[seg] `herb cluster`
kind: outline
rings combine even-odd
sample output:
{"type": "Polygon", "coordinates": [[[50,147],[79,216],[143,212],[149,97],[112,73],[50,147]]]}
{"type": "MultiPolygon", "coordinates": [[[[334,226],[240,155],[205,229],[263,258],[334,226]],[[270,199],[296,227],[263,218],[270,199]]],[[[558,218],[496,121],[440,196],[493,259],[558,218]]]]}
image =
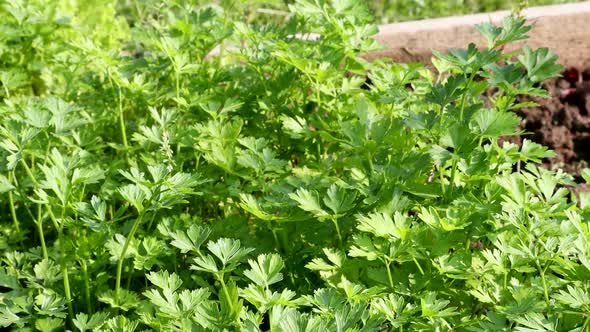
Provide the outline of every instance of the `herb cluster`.
{"type": "Polygon", "coordinates": [[[483,23],[476,28],[489,40],[486,48],[468,47],[434,54],[435,72],[419,64],[397,64],[385,59],[369,63],[360,56],[380,48],[373,38],[378,30],[366,7],[358,1],[298,1],[290,7],[289,20],[282,23],[261,14],[258,3],[227,1],[202,6],[193,1],[76,1],[13,0],[2,2],[0,29],[0,251],[0,327],[20,331],[96,330],[107,331],[159,330],[164,331],[584,331],[590,327],[590,254],[587,200],[579,201],[564,188],[574,180],[568,174],[541,169],[535,164],[553,153],[526,139],[520,148],[499,138],[514,134],[519,118],[510,111],[531,104],[518,102],[521,95],[546,96],[539,83],[561,71],[550,50],[525,47],[506,54],[502,46],[525,38],[530,28],[520,17],[506,17],[501,27],[483,23]],[[493,95],[484,99],[481,94],[492,89],[493,95]]]}

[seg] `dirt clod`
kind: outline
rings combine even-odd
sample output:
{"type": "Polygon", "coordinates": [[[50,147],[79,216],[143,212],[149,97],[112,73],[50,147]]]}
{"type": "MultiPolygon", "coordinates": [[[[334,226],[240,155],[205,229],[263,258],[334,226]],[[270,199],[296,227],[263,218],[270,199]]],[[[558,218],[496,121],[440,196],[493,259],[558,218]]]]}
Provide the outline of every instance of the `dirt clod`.
{"type": "Polygon", "coordinates": [[[522,136],[549,147],[556,153],[556,157],[544,161],[544,164],[550,168],[562,168],[575,176],[590,162],[590,68],[582,71],[575,68],[569,68],[563,73],[561,78],[550,80],[543,83],[543,88],[547,90],[552,97],[548,99],[533,97],[522,98],[522,101],[528,100],[536,102],[540,106],[520,109],[515,112],[523,118],[519,128],[530,133],[522,136]]]}

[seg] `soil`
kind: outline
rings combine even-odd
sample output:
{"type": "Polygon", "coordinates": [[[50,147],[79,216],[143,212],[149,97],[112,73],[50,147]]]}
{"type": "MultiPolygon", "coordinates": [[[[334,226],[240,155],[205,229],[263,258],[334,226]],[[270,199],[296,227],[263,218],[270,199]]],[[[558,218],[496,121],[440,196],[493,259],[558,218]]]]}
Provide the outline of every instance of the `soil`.
{"type": "Polygon", "coordinates": [[[528,138],[535,142],[545,145],[556,153],[556,157],[544,161],[544,165],[550,168],[561,168],[577,177],[582,169],[589,166],[590,160],[590,69],[582,70],[571,67],[564,72],[561,78],[545,81],[542,86],[550,93],[551,98],[527,97],[521,101],[530,100],[536,102],[539,106],[521,109],[514,111],[523,118],[519,128],[529,133],[520,137],[512,137],[508,140],[518,144],[524,138],[528,138]]]}

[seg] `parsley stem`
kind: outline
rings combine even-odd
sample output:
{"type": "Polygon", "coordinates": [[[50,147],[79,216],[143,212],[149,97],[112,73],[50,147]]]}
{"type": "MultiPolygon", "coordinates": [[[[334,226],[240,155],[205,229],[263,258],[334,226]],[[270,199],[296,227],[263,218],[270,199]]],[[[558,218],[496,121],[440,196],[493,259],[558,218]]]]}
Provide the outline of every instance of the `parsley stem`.
{"type": "Polygon", "coordinates": [[[119,301],[122,270],[124,258],[131,242],[146,212],[141,212],[138,217],[133,224],[131,229],[128,235],[121,251],[117,264],[116,280],[115,293],[116,300],[119,301]]]}
{"type": "MultiPolygon", "coordinates": [[[[44,259],[48,259],[48,253],[45,241],[42,225],[41,205],[39,203],[38,207],[37,220],[37,225],[41,242],[44,259]]],[[[39,187],[39,184],[33,174],[31,170],[27,164],[24,159],[21,159],[21,164],[25,170],[25,171],[35,187],[39,187]]]]}
{"type": "Polygon", "coordinates": [[[275,227],[274,228],[271,224],[270,227],[275,243],[277,251],[281,249],[280,242],[279,242],[275,227]]]}
{"type": "Polygon", "coordinates": [[[450,180],[448,194],[448,198],[450,199],[453,193],[454,187],[455,178],[456,174],[457,166],[457,161],[455,158],[452,163],[450,180]]]}
{"type": "Polygon", "coordinates": [[[92,314],[92,307],[90,291],[89,277],[88,275],[87,264],[85,260],[81,260],[80,262],[80,266],[81,266],[84,283],[86,302],[87,309],[86,309],[88,314],[92,314]]]}
{"type": "Polygon", "coordinates": [[[233,312],[233,306],[232,301],[228,292],[227,287],[223,279],[223,275],[222,275],[219,277],[218,278],[222,287],[222,289],[226,298],[231,312],[233,312]]]}
{"type": "Polygon", "coordinates": [[[126,128],[123,109],[122,100],[122,96],[121,87],[118,83],[117,85],[118,89],[118,98],[119,122],[122,138],[123,143],[125,150],[125,155],[127,159],[127,156],[128,144],[126,132],[126,128]]]}
{"type": "Polygon", "coordinates": [[[10,211],[14,225],[17,234],[17,238],[19,239],[20,246],[23,250],[24,252],[24,246],[22,240],[22,236],[20,228],[20,226],[18,218],[16,214],[15,206],[12,191],[8,191],[9,203],[10,211]]]}
{"type": "Polygon", "coordinates": [[[424,271],[418,261],[414,256],[413,258],[412,258],[417,267],[423,276],[425,274],[424,271]]]}
{"type": "MultiPolygon", "coordinates": [[[[60,257],[64,289],[65,295],[67,302],[68,315],[68,320],[71,321],[74,317],[72,305],[73,305],[67,264],[67,257],[65,249],[65,238],[63,232],[63,225],[64,224],[60,225],[52,210],[50,206],[47,206],[47,210],[50,218],[55,226],[57,232],[60,252],[60,257]]],[[[65,212],[65,208],[66,207],[62,206],[61,217],[63,219],[65,212]]]]}
{"type": "Polygon", "coordinates": [[[544,269],[542,269],[540,264],[537,260],[536,263],[540,273],[542,285],[543,287],[545,301],[549,309],[551,307],[549,298],[548,289],[545,276],[546,268],[544,269]]]}
{"type": "Polygon", "coordinates": [[[336,230],[339,241],[339,246],[342,247],[343,245],[343,239],[340,230],[337,217],[333,217],[332,220],[336,230]]]}
{"type": "Polygon", "coordinates": [[[179,70],[178,70],[175,65],[175,79],[176,97],[176,103],[180,102],[179,101],[180,95],[180,75],[179,70]]]}
{"type": "Polygon", "coordinates": [[[390,264],[391,266],[391,261],[387,259],[385,262],[386,269],[387,273],[388,279],[389,284],[392,290],[394,289],[393,279],[392,278],[391,269],[390,264]]]}
{"type": "Polygon", "coordinates": [[[41,210],[41,206],[39,203],[37,206],[37,218],[35,222],[37,226],[42,249],[44,259],[48,261],[48,252],[47,247],[45,241],[44,232],[43,230],[41,210]]]}

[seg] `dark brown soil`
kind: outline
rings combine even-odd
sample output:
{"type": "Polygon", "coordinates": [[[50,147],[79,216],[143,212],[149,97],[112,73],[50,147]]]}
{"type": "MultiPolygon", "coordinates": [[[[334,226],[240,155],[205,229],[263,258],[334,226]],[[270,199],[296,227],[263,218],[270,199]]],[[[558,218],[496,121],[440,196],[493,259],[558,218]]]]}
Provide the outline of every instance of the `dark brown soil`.
{"type": "Polygon", "coordinates": [[[524,138],[529,138],[534,141],[548,147],[556,153],[556,157],[543,161],[548,168],[561,168],[575,176],[590,163],[590,69],[582,71],[575,68],[570,68],[563,73],[563,77],[544,82],[543,86],[552,97],[548,99],[527,96],[527,100],[535,101],[540,106],[529,108],[524,108],[516,111],[523,119],[519,127],[529,133],[519,138],[513,138],[509,140],[518,143],[524,138]]]}

